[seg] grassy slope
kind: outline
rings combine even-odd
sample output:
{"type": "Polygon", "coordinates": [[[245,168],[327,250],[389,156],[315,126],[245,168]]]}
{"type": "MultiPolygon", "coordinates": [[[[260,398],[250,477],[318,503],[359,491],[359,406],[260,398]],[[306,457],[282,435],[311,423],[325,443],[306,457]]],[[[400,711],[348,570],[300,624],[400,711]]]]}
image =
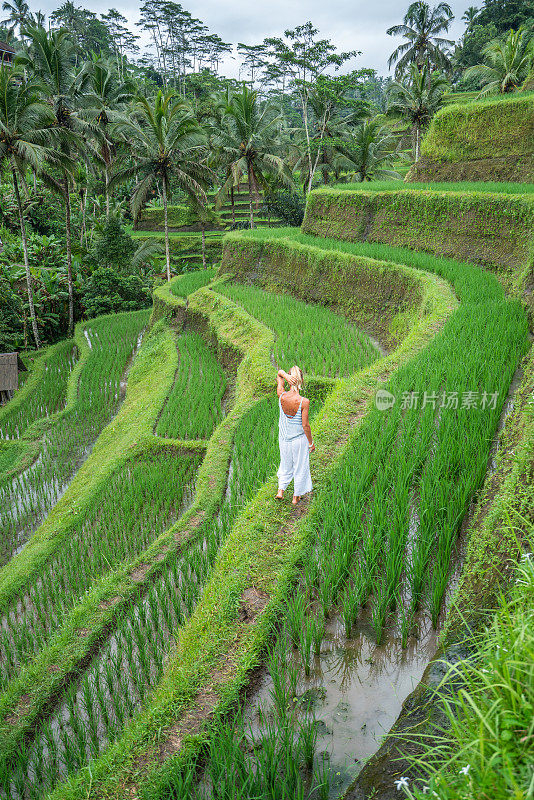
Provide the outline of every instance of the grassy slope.
{"type": "Polygon", "coordinates": [[[444,107],[434,116],[429,130],[423,141],[422,156],[430,159],[452,161],[465,161],[485,158],[531,156],[534,150],[534,94],[516,94],[509,97],[492,98],[444,107]]]}

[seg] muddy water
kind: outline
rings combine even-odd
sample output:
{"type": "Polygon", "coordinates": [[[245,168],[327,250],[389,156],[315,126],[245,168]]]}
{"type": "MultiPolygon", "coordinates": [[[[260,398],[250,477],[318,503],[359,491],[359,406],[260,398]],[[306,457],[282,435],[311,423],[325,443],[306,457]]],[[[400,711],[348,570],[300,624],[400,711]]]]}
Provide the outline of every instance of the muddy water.
{"type": "MultiPolygon", "coordinates": [[[[306,678],[301,668],[296,701],[300,715],[304,716],[311,711],[315,715],[317,732],[317,755],[319,759],[327,757],[332,784],[329,797],[336,798],[345,791],[357,775],[366,761],[377,751],[383,738],[391,728],[398,716],[403,702],[419,682],[428,663],[435,656],[438,646],[438,633],[432,629],[429,618],[418,619],[417,636],[410,636],[406,649],[401,646],[400,631],[392,631],[385,635],[380,646],[376,645],[371,625],[364,617],[351,637],[346,639],[344,625],[339,618],[332,620],[327,627],[319,655],[312,657],[310,675],[306,678]]],[[[272,705],[271,694],[273,682],[266,671],[260,678],[246,716],[253,733],[258,733],[259,708],[270,709],[272,705]]],[[[294,654],[295,665],[302,667],[299,658],[294,654]]]]}

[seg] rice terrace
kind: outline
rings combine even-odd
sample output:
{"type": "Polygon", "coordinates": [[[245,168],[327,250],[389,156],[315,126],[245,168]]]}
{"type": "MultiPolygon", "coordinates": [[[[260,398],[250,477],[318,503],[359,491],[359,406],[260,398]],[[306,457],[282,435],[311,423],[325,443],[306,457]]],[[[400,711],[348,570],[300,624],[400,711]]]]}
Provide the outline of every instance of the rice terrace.
{"type": "Polygon", "coordinates": [[[22,0],[3,1],[0,39],[0,800],[423,800],[534,800],[534,3],[530,0],[483,0],[480,8],[416,1],[403,10],[333,7],[327,37],[310,23],[296,24],[293,8],[271,24],[269,6],[227,2],[230,43],[183,6],[168,0],[148,0],[129,12],[64,5],[37,11],[22,0]]]}

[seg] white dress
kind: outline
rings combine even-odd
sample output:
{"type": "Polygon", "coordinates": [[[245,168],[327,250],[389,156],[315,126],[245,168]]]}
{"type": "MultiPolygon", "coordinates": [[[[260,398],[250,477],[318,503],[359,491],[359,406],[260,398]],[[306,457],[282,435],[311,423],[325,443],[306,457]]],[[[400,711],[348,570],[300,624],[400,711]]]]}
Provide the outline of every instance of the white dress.
{"type": "Polygon", "coordinates": [[[286,415],[282,407],[281,401],[279,397],[279,442],[281,463],[277,473],[278,479],[278,486],[280,490],[285,490],[291,481],[294,480],[294,496],[301,496],[311,491],[313,487],[311,479],[309,460],[309,444],[302,425],[302,398],[296,413],[292,418],[286,415]]]}

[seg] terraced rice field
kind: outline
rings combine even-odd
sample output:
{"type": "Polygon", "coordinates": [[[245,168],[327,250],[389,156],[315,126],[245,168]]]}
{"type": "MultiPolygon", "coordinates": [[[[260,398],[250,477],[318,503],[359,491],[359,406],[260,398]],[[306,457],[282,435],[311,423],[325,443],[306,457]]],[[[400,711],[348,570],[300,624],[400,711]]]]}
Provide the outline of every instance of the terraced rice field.
{"type": "Polygon", "coordinates": [[[65,405],[68,379],[76,361],[76,347],[73,342],[67,341],[50,348],[50,352],[45,354],[39,360],[44,360],[44,366],[37,385],[31,390],[31,395],[25,403],[10,403],[0,413],[0,438],[6,440],[21,438],[28,426],[38,419],[49,416],[61,410],[65,405]]]}
{"type": "Polygon", "coordinates": [[[226,296],[243,307],[253,316],[275,332],[275,361],[280,366],[298,364],[306,373],[333,378],[349,375],[368,365],[378,358],[378,351],[366,335],[341,317],[322,306],[306,304],[288,295],[269,293],[255,287],[236,284],[217,284],[216,291],[226,296]]]}
{"type": "MultiPolygon", "coordinates": [[[[308,305],[287,293],[275,294],[253,285],[216,281],[213,269],[186,274],[171,284],[173,307],[139,340],[148,318],[141,313],[91,322],[84,333],[90,351],[75,383],[77,402],[69,406],[73,344],[58,349],[51,368],[57,377],[7,419],[10,439],[20,437],[38,412],[45,418],[60,412],[45,429],[40,458],[27,474],[0,488],[0,524],[7,543],[6,562],[22,541],[35,556],[27,575],[0,570],[0,796],[6,800],[95,798],[278,800],[336,798],[363,765],[340,772],[319,744],[325,738],[319,711],[328,691],[320,665],[334,630],[345,646],[364,635],[371,661],[393,643],[397,659],[427,637],[435,648],[452,574],[459,564],[460,528],[484,479],[507,392],[528,344],[528,321],[520,301],[507,296],[496,276],[471,264],[388,246],[320,239],[287,228],[243,234],[243,242],[276,238],[289,255],[293,244],[399,265],[420,275],[425,307],[414,310],[406,340],[387,359],[351,320],[322,305],[308,305]],[[312,501],[296,510],[273,499],[278,458],[275,365],[286,368],[297,362],[310,380],[312,426],[318,447],[311,471],[316,489],[312,501]],[[54,546],[47,550],[36,527],[64,493],[90,445],[112,429],[127,442],[125,453],[112,453],[114,468],[77,493],[71,520],[67,512],[50,532],[54,546]],[[120,381],[134,352],[128,389],[131,413],[110,423],[121,401],[120,381]],[[239,353],[237,375],[224,370],[211,346],[215,336],[224,351],[239,353]],[[242,691],[252,670],[260,669],[266,696],[242,691]],[[204,314],[207,336],[188,326],[204,314]],[[161,402],[148,413],[144,407],[157,390],[161,402]],[[385,407],[373,402],[378,387],[389,400],[385,407]]],[[[356,684],[362,664],[346,668],[356,684]]],[[[356,741],[353,761],[364,761],[356,741]]]]}
{"type": "Polygon", "coordinates": [[[156,428],[156,434],[167,438],[184,439],[192,439],[209,438],[215,427],[223,416],[223,400],[227,386],[226,375],[213,354],[205,345],[200,336],[194,333],[185,333],[178,338],[179,365],[174,384],[163,409],[156,428]],[[199,406],[204,410],[202,415],[196,413],[199,406]]]}
{"type": "MultiPolygon", "coordinates": [[[[107,317],[94,319],[83,330],[90,351],[80,373],[77,377],[76,402],[68,408],[43,432],[38,459],[21,473],[0,483],[0,529],[2,533],[2,549],[0,563],[5,563],[24,543],[61,496],[70,480],[89,453],[94,442],[105,426],[117,412],[125,393],[125,371],[135,349],[140,343],[141,333],[149,317],[146,311],[118,315],[112,321],[107,317]]],[[[62,364],[50,368],[62,378],[55,384],[47,379],[39,394],[43,396],[37,406],[32,397],[18,412],[14,421],[7,419],[7,431],[19,430],[32,419],[31,414],[43,407],[45,418],[53,407],[65,402],[66,383],[72,362],[70,353],[62,364]]]]}

